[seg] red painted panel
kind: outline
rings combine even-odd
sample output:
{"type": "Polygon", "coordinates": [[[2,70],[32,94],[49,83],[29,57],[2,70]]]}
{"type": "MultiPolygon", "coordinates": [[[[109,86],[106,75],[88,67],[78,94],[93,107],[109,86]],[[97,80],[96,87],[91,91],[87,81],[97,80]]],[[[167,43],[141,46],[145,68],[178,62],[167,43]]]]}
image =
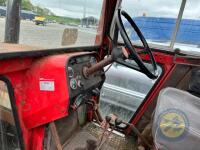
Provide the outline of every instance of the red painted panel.
{"type": "Polygon", "coordinates": [[[4,60],[0,60],[0,74],[6,74],[4,73],[14,72],[27,69],[32,65],[33,59],[30,59],[27,58],[23,59],[14,59],[4,60]]]}
{"type": "Polygon", "coordinates": [[[33,60],[34,59],[17,59],[10,61],[5,60],[4,62],[2,59],[1,67],[0,71],[2,71],[0,74],[2,74],[9,79],[12,85],[14,90],[14,94],[21,128],[23,133],[24,144],[26,149],[33,149],[33,142],[39,146],[34,147],[34,149],[42,149],[42,143],[43,133],[44,127],[41,126],[50,122],[68,115],[69,99],[68,86],[67,79],[66,64],[71,57],[76,55],[87,54],[86,52],[84,53],[73,53],[58,55],[50,56],[33,60]],[[7,68],[10,64],[16,67],[13,67],[7,68]],[[52,83],[49,88],[48,83],[52,83]],[[41,87],[41,82],[43,84],[41,87]],[[47,85],[44,84],[47,83],[47,85]]]}
{"type": "Polygon", "coordinates": [[[25,94],[23,100],[20,101],[23,102],[22,110],[24,111],[22,112],[24,122],[27,128],[33,128],[60,118],[68,115],[69,97],[66,74],[66,64],[70,55],[64,55],[59,55],[46,57],[36,61],[28,71],[26,72],[24,82],[23,89],[25,94]]]}
{"type": "MultiPolygon", "coordinates": [[[[160,91],[165,82],[170,76],[172,72],[175,67],[174,60],[174,55],[171,55],[160,52],[153,52],[154,57],[157,63],[161,65],[163,69],[163,73],[159,81],[159,82],[154,88],[148,96],[145,102],[142,107],[141,107],[139,111],[133,119],[131,123],[134,124],[136,124],[140,119],[144,113],[145,111],[155,98],[156,96],[160,91]]],[[[147,55],[143,55],[141,56],[143,60],[149,61],[149,56],[147,55]]],[[[127,130],[128,134],[131,130],[129,127],[127,130]]]]}
{"type": "Polygon", "coordinates": [[[30,150],[42,150],[43,149],[43,145],[44,141],[43,142],[45,131],[45,130],[44,126],[40,126],[42,127],[38,127],[33,129],[33,133],[31,139],[32,137],[32,144],[30,148],[30,150]]]}

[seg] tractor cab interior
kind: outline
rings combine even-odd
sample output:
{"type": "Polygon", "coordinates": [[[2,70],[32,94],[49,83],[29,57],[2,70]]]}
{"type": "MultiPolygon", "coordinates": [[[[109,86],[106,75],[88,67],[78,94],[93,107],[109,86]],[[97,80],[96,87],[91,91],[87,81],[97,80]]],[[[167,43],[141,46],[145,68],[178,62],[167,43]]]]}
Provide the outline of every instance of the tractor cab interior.
{"type": "MultiPolygon", "coordinates": [[[[13,32],[6,32],[5,41],[0,46],[0,149],[7,150],[13,149],[40,150],[112,150],[163,150],[168,149],[177,150],[181,149],[193,150],[198,148],[200,141],[200,123],[197,118],[200,112],[200,52],[198,43],[187,46],[185,41],[180,47],[176,47],[181,40],[177,42],[178,33],[186,4],[186,0],[178,2],[177,18],[172,21],[174,26],[169,38],[165,42],[162,38],[167,38],[168,33],[163,37],[147,35],[152,31],[146,29],[145,22],[156,19],[145,14],[141,17],[133,17],[129,10],[125,9],[130,0],[103,0],[101,4],[101,10],[96,32],[89,35],[93,30],[88,21],[84,30],[84,18],[81,22],[83,26],[64,30],[62,43],[73,43],[81,38],[75,35],[66,42],[72,34],[78,32],[83,36],[83,40],[90,35],[95,42],[94,46],[66,46],[50,49],[45,49],[23,44],[12,44],[19,41],[12,37],[13,32]],[[193,47],[195,52],[189,52],[193,47]],[[189,47],[188,52],[184,49],[189,47]],[[141,19],[143,22],[141,27],[141,19]]],[[[9,22],[7,17],[7,28],[18,25],[9,22]]],[[[20,17],[12,17],[12,8],[9,16],[17,22],[20,17]]],[[[17,5],[9,1],[8,3],[17,9],[17,5]]],[[[41,28],[48,28],[48,23],[41,28]]],[[[142,6],[140,1],[134,2],[138,3],[142,6]]]]}

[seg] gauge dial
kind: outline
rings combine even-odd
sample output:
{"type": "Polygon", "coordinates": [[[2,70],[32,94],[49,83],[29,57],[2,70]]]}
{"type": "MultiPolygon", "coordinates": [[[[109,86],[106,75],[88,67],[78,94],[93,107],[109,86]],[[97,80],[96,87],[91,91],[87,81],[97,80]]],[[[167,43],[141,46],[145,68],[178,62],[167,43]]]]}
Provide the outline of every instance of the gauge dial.
{"type": "Polygon", "coordinates": [[[70,86],[73,90],[77,89],[77,85],[78,87],[76,79],[75,80],[74,78],[70,80],[70,86]]]}
{"type": "Polygon", "coordinates": [[[97,63],[97,61],[95,57],[91,57],[90,60],[90,64],[93,65],[97,63]]]}
{"type": "Polygon", "coordinates": [[[74,71],[72,67],[68,67],[68,75],[70,78],[74,76],[74,71]]]}

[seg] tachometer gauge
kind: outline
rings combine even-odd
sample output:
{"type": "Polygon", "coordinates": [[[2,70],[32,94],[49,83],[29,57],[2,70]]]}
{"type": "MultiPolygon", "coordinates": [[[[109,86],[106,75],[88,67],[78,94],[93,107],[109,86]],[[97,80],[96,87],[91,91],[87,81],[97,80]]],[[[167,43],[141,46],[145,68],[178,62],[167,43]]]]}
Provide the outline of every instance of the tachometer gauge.
{"type": "Polygon", "coordinates": [[[97,63],[97,61],[95,57],[91,57],[90,60],[90,64],[93,65],[97,63]]]}
{"type": "Polygon", "coordinates": [[[74,71],[72,67],[68,67],[68,75],[70,78],[74,76],[74,71]]]}

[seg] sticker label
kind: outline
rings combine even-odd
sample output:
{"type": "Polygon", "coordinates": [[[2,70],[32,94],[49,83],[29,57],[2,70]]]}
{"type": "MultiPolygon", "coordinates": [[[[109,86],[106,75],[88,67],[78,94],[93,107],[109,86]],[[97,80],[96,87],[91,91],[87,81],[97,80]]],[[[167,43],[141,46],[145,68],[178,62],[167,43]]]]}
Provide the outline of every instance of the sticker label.
{"type": "Polygon", "coordinates": [[[40,90],[43,91],[55,91],[55,88],[54,81],[40,81],[39,85],[40,83],[40,90]]]}

